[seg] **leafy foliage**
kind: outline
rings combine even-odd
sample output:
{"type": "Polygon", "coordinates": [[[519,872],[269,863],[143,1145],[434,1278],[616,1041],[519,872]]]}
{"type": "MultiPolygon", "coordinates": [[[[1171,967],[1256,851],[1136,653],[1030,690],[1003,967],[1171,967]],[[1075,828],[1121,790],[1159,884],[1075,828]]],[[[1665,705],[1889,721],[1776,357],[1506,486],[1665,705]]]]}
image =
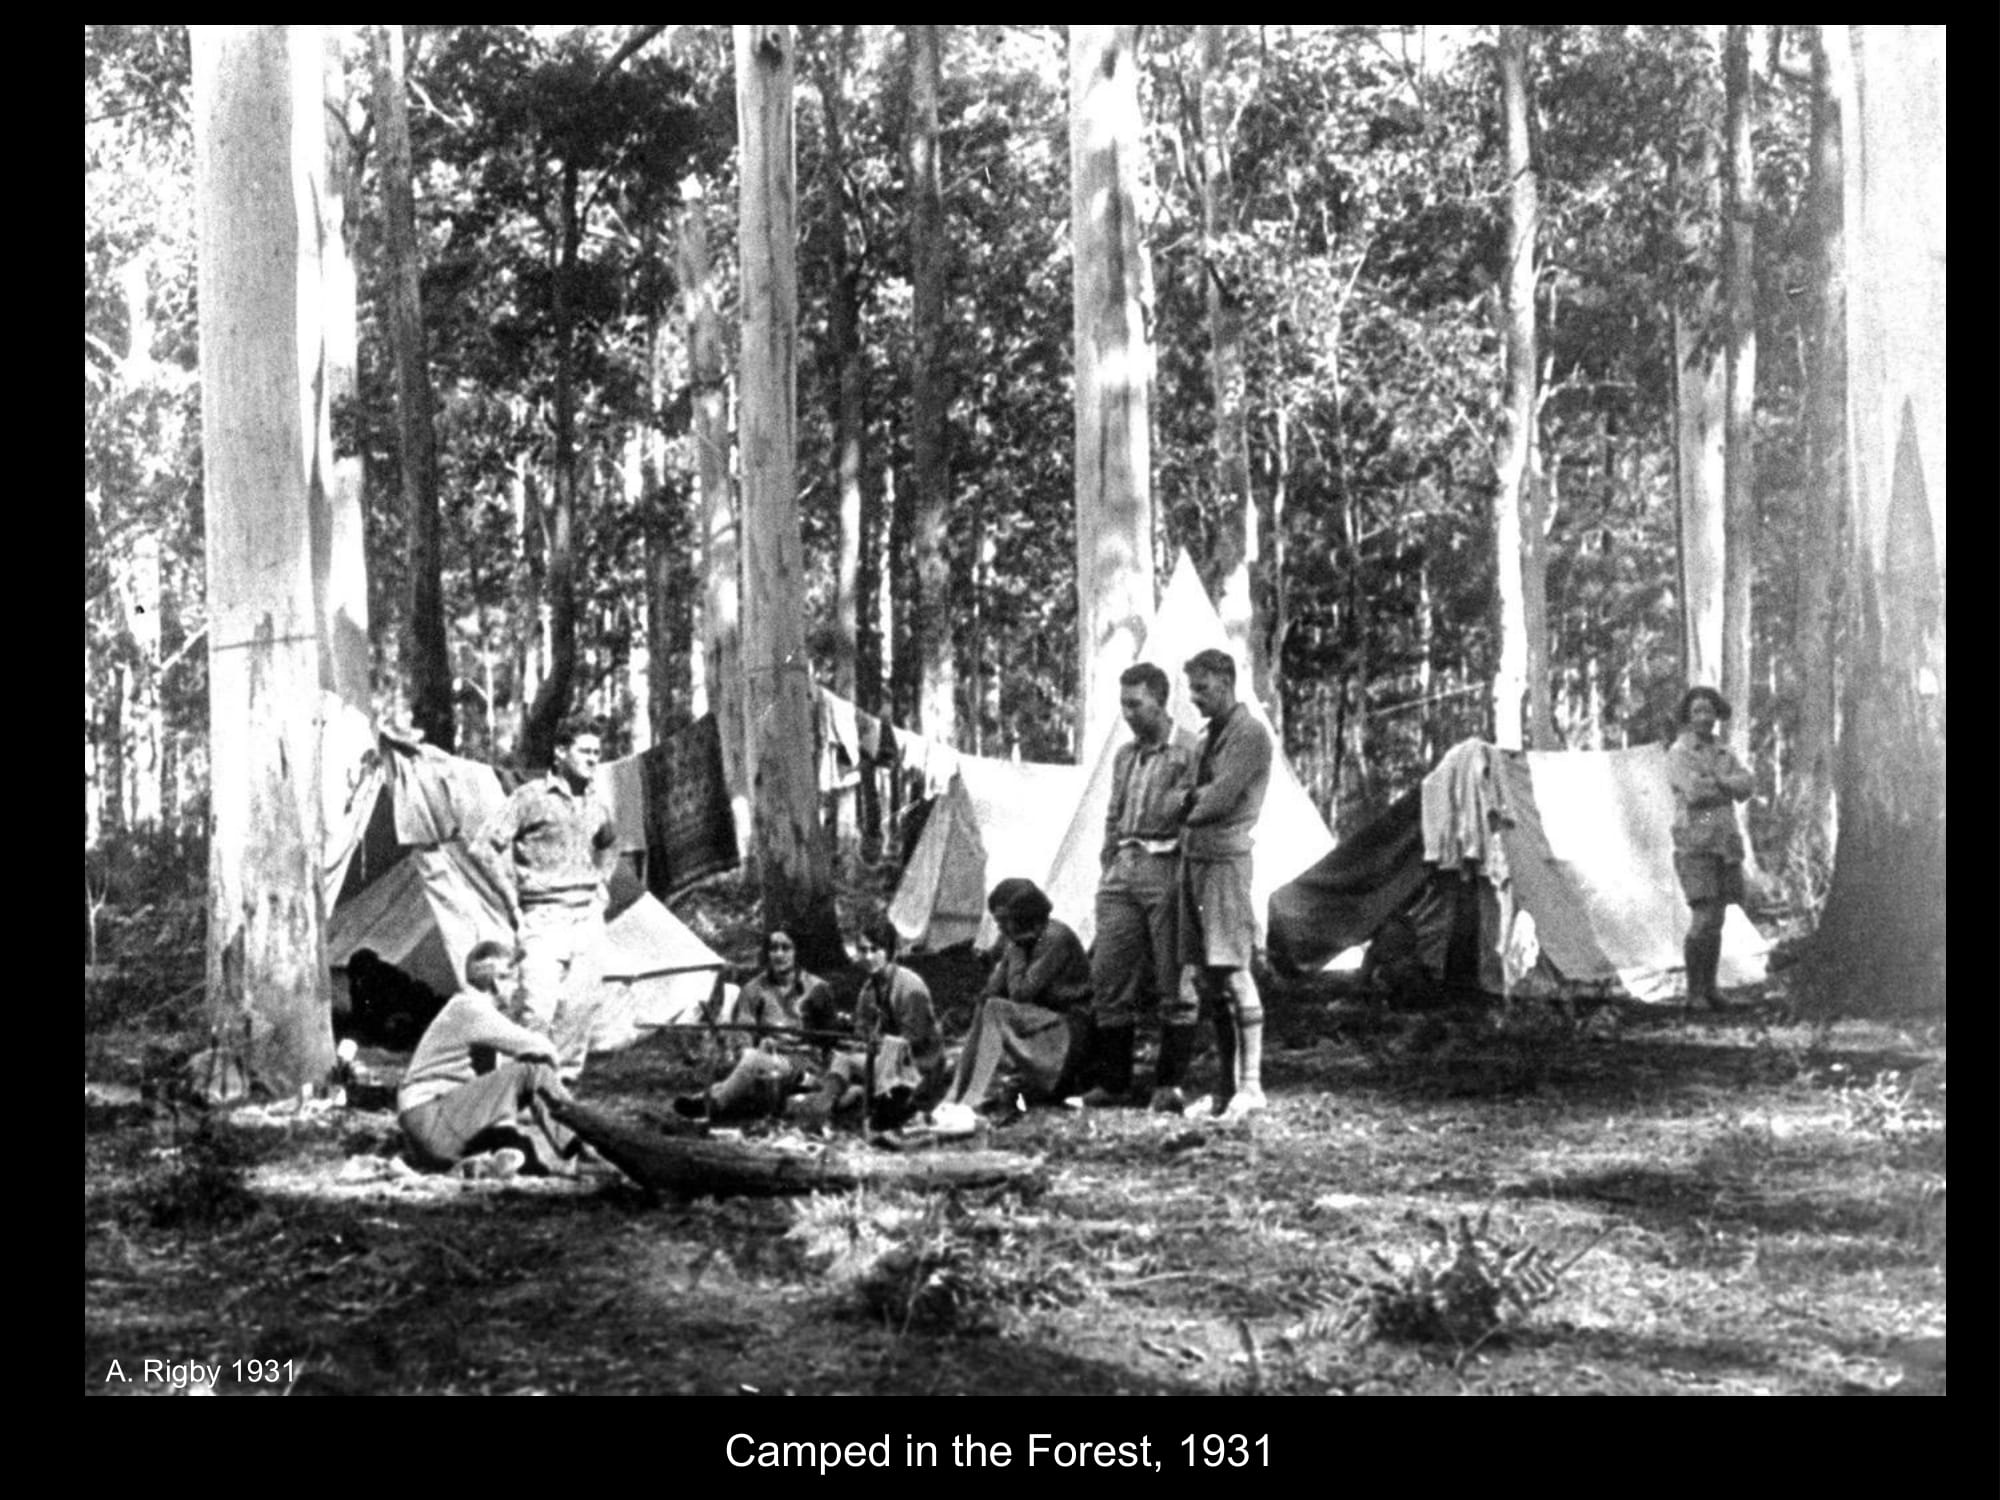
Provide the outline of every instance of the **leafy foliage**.
{"type": "MultiPolygon", "coordinates": [[[[1148,27],[1144,62],[1159,563],[1186,546],[1217,585],[1223,517],[1215,464],[1207,295],[1216,286],[1244,336],[1245,422],[1262,539],[1254,586],[1273,631],[1288,749],[1323,805],[1345,820],[1403,790],[1451,739],[1481,729],[1494,637],[1489,505],[1499,382],[1500,158],[1490,48],[1478,28],[1227,27],[1220,90],[1232,194],[1217,238],[1204,245],[1195,29],[1148,27]]],[[[623,27],[409,27],[413,148],[446,517],[445,589],[464,747],[503,759],[547,662],[542,613],[551,495],[575,485],[582,707],[621,730],[646,712],[635,676],[654,628],[671,718],[691,710],[696,557],[689,381],[673,248],[686,215],[700,218],[728,315],[735,282],[733,77],[723,28],[669,27],[621,55],[623,27]],[[562,474],[557,399],[566,382],[576,419],[574,475],[562,474]]],[[[1702,309],[1720,233],[1702,176],[1718,95],[1716,48],[1703,27],[1534,27],[1535,144],[1543,202],[1538,319],[1545,357],[1539,435],[1549,521],[1549,623],[1559,728],[1577,746],[1655,738],[1679,673],[1668,313],[1702,309]]],[[[1061,27],[946,27],[941,118],[946,233],[952,606],[968,745],[1043,760],[1068,755],[1074,697],[1067,111],[1061,27]]],[[[134,716],[165,722],[164,815],[184,826],[199,817],[202,742],[200,497],[186,40],[177,27],[86,27],[86,727],[105,826],[127,822],[134,716]],[[130,625],[139,546],[160,557],[159,645],[130,625]],[[134,306],[151,322],[144,360],[129,348],[134,306]]],[[[798,105],[801,507],[815,672],[833,679],[840,529],[830,308],[836,247],[855,279],[865,410],[863,486],[886,513],[908,498],[909,326],[904,39],[894,27],[803,27],[798,105]],[[822,64],[848,46],[838,171],[844,240],[832,246],[822,64]]],[[[1798,347],[1811,240],[1802,212],[1807,101],[1792,29],[1778,28],[1760,79],[1760,498],[1766,560],[1787,558],[1806,515],[1798,347]]],[[[336,431],[366,462],[371,627],[384,706],[402,691],[396,641],[408,591],[362,50],[349,46],[361,326],[359,391],[336,431]]],[[[1779,768],[1792,723],[1791,568],[1763,566],[1757,579],[1758,751],[1779,768]]],[[[893,523],[871,541],[899,608],[903,557],[893,523]]]]}

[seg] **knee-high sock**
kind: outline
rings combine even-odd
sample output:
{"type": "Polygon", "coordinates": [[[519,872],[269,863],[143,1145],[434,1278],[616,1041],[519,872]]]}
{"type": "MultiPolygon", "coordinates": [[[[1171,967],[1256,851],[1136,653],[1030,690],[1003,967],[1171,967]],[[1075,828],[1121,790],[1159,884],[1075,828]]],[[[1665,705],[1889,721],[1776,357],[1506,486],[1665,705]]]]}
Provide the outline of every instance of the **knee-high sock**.
{"type": "Polygon", "coordinates": [[[1252,987],[1246,997],[1240,994],[1234,995],[1234,1019],[1237,1042],[1235,1064],[1235,1087],[1238,1092],[1261,1093],[1261,1068],[1264,1015],[1260,999],[1252,987]]]}

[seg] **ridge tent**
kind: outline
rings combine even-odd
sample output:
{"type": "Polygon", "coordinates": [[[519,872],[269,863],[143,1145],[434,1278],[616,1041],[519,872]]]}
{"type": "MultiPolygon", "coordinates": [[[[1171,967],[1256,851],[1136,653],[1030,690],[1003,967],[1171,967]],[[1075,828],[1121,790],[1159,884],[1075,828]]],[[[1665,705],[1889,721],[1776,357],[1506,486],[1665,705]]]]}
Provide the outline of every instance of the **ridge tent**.
{"type": "MultiPolygon", "coordinates": [[[[1197,734],[1205,723],[1187,698],[1183,664],[1201,650],[1217,647],[1237,658],[1239,702],[1268,730],[1273,726],[1251,690],[1248,670],[1233,646],[1186,551],[1182,552],[1136,659],[1160,666],[1170,681],[1169,707],[1176,725],[1197,734]]],[[[1115,754],[1131,735],[1119,718],[1097,748],[1079,799],[1074,803],[1042,884],[1061,919],[1073,927],[1086,946],[1092,941],[1104,822],[1111,803],[1115,754]]],[[[1261,912],[1274,891],[1321,859],[1334,847],[1334,838],[1284,753],[1276,732],[1270,781],[1255,832],[1252,885],[1255,908],[1261,912]]]]}
{"type": "Polygon", "coordinates": [[[383,734],[343,772],[349,789],[339,815],[330,821],[322,866],[322,889],[329,911],[333,911],[394,868],[412,848],[434,846],[470,836],[505,803],[506,793],[493,767],[443,752],[435,747],[383,734]]]}
{"type": "MultiPolygon", "coordinates": [[[[1423,784],[1270,898],[1270,959],[1284,973],[1308,973],[1400,918],[1414,931],[1417,958],[1429,975],[1497,992],[1532,975],[1582,982],[1616,981],[1637,1000],[1666,1000],[1684,991],[1682,951],[1689,916],[1671,860],[1672,799],[1662,745],[1603,752],[1520,752],[1467,740],[1447,754],[1423,784]]],[[[1763,979],[1766,944],[1738,907],[1727,912],[1720,977],[1729,986],[1763,979]]]]}
{"type": "MultiPolygon", "coordinates": [[[[447,998],[460,987],[465,957],[480,940],[513,941],[504,900],[464,844],[505,801],[493,769],[437,750],[386,739],[355,778],[346,827],[330,838],[325,881],[339,893],[327,926],[328,959],[338,989],[344,989],[349,959],[365,947],[447,998]]],[[[612,919],[608,922],[604,972],[595,992],[594,1050],[609,1050],[635,1041],[640,1026],[686,1020],[711,997],[723,960],[640,885],[623,863],[612,879],[612,919]]]]}
{"type": "Polygon", "coordinates": [[[892,898],[888,916],[908,947],[937,950],[973,940],[986,947],[997,937],[985,908],[986,893],[1001,879],[1017,875],[1033,876],[1047,869],[1062,833],[1064,811],[1074,805],[1084,783],[1083,769],[1072,765],[1015,762],[960,754],[948,785],[934,806],[892,898]]]}

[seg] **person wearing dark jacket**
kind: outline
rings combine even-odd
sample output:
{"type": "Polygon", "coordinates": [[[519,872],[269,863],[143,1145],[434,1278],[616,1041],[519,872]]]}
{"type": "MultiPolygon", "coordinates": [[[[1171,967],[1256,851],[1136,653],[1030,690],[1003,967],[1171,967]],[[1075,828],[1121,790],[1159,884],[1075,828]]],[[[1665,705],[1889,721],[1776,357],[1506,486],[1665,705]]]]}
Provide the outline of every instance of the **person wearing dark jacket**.
{"type": "Polygon", "coordinates": [[[840,1018],[838,1028],[850,1031],[859,1043],[836,1044],[824,1082],[828,1111],[858,1110],[866,1100],[869,1120],[879,1128],[893,1128],[939,1101],[947,1084],[944,1045],[930,991],[920,976],[897,962],[902,938],[886,917],[869,923],[854,940],[855,956],[864,974],[851,1018],[840,1018]],[[871,1047],[873,1094],[868,1098],[871,1047]]]}
{"type": "Polygon", "coordinates": [[[1061,1097],[1062,1087],[1081,1058],[1088,1029],[1092,995],[1090,962],[1075,931],[1053,917],[1049,899],[1031,880],[1012,878],[1000,882],[989,895],[988,906],[1003,934],[1003,944],[974,1017],[946,1102],[976,1110],[1010,1102],[1018,1094],[1030,1103],[1061,1097]]]}

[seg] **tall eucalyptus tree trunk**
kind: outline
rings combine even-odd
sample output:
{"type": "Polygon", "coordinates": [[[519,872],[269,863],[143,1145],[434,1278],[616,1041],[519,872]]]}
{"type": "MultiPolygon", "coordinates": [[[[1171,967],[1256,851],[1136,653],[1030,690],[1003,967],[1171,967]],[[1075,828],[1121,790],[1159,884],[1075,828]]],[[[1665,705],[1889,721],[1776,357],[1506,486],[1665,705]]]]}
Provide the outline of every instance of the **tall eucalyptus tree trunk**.
{"type": "Polygon", "coordinates": [[[803,552],[796,498],[796,415],[797,311],[793,96],[796,56],[789,26],[735,27],[740,164],[742,301],[743,643],[747,753],[756,871],[767,926],[783,926],[795,936],[807,967],[832,966],[844,958],[834,905],[828,842],[821,822],[813,732],[813,689],[805,650],[803,552]]]}
{"type": "Polygon", "coordinates": [[[1724,464],[1723,647],[1720,688],[1738,711],[1724,728],[1738,754],[1748,760],[1751,716],[1753,622],[1751,611],[1757,535],[1754,403],[1757,348],[1756,323],[1755,226],[1757,199],[1753,135],[1755,116],[1748,26],[1729,25],[1725,42],[1724,299],[1727,316],[1725,453],[1724,464]]]}
{"type": "Polygon", "coordinates": [[[319,401],[327,370],[316,214],[324,194],[323,45],[318,28],[273,26],[191,28],[199,243],[199,325],[204,443],[205,546],[209,616],[211,814],[207,1000],[218,1048],[276,1094],[321,1081],[333,1060],[319,859],[321,749],[317,719],[321,680],[312,519],[324,473],[319,401]]]}
{"type": "Polygon", "coordinates": [[[911,519],[917,592],[912,632],[919,677],[918,725],[928,737],[951,743],[957,734],[952,561],[948,541],[952,517],[947,427],[947,372],[944,359],[946,258],[938,158],[940,68],[939,27],[914,24],[909,29],[910,103],[908,133],[912,315],[911,519]]]}
{"type": "Polygon", "coordinates": [[[1075,461],[1079,666],[1077,690],[1079,754],[1091,754],[1116,720],[1118,675],[1137,655],[1155,603],[1149,417],[1152,353],[1143,314],[1144,254],[1138,215],[1138,186],[1143,139],[1137,87],[1137,28],[1128,26],[1070,27],[1070,97],[1076,408],[1075,461]]]}
{"type": "Polygon", "coordinates": [[[429,742],[449,751],[456,748],[453,679],[445,621],[442,581],[442,533],[434,410],[421,301],[421,258],[415,233],[411,151],[407,121],[403,27],[371,26],[371,57],[380,152],[390,334],[396,388],[402,494],[408,549],[408,596],[404,654],[412,721],[429,742]]]}

